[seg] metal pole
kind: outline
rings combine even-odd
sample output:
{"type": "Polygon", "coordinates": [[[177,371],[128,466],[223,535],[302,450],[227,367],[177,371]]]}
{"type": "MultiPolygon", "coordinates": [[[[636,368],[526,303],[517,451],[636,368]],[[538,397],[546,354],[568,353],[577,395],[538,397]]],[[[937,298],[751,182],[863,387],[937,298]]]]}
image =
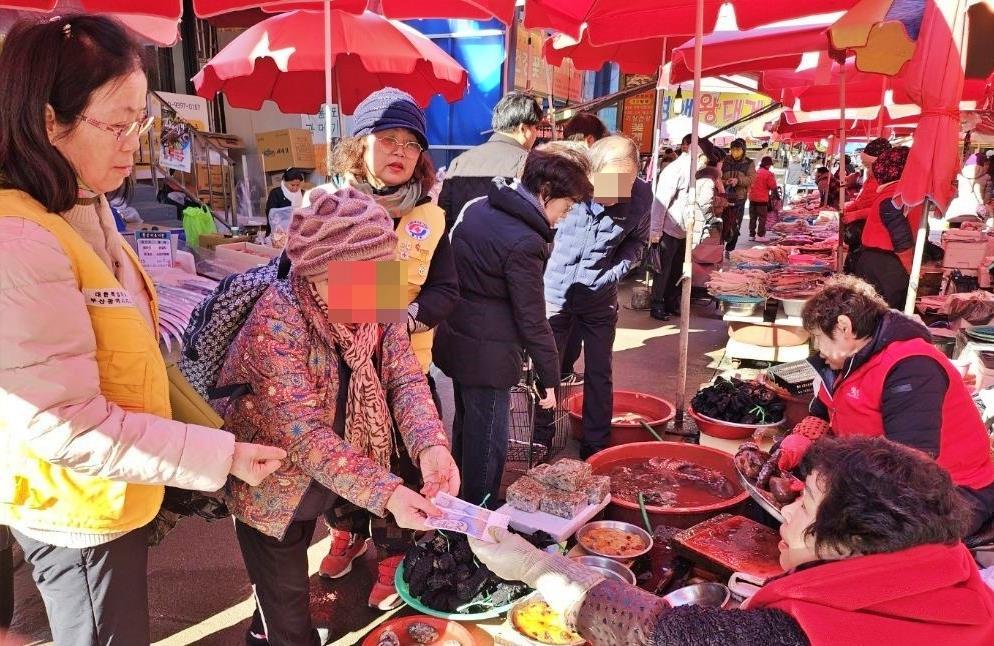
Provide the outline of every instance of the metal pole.
{"type": "Polygon", "coordinates": [[[663,82],[664,68],[666,64],[666,50],[668,38],[664,37],[659,70],[657,79],[656,100],[654,115],[654,128],[652,150],[647,175],[647,179],[651,185],[655,186],[656,170],[658,164],[659,152],[659,148],[661,141],[661,132],[663,120],[662,110],[665,91],[663,82]]]}
{"type": "Polygon", "coordinates": [[[845,210],[845,184],[846,170],[845,158],[846,136],[846,87],[845,64],[841,66],[840,99],[840,124],[839,147],[839,202],[838,206],[839,212],[839,240],[837,252],[837,270],[841,272],[844,262],[844,233],[845,227],[843,221],[845,210]]]}
{"type": "Polygon", "coordinates": [[[693,240],[696,224],[697,196],[696,185],[697,161],[699,154],[698,130],[700,115],[700,98],[704,0],[696,0],[695,53],[691,140],[688,197],[685,207],[686,243],[681,278],[682,284],[681,307],[680,349],[678,369],[678,384],[676,396],[676,412],[675,425],[679,427],[683,426],[686,403],[688,368],[692,262],[693,240]]]}
{"type": "Polygon", "coordinates": [[[324,5],[324,71],[325,93],[325,113],[324,117],[325,133],[325,155],[327,179],[331,177],[331,169],[332,147],[331,143],[332,123],[331,108],[333,100],[332,81],[331,21],[331,0],[325,0],[324,5]]]}
{"type": "Polygon", "coordinates": [[[931,201],[927,200],[923,209],[922,215],[917,231],[912,268],[909,279],[909,284],[904,311],[908,315],[912,315],[914,311],[919,284],[919,280],[923,261],[923,253],[927,236],[928,219],[930,217],[933,206],[931,201]]]}
{"type": "Polygon", "coordinates": [[[544,63],[549,105],[549,111],[548,111],[551,130],[551,140],[555,141],[557,138],[557,134],[555,114],[554,98],[553,77],[552,67],[548,62],[544,63]]]}
{"type": "Polygon", "coordinates": [[[878,137],[883,137],[884,117],[884,107],[886,104],[887,76],[883,76],[881,82],[881,87],[880,110],[878,115],[877,132],[878,137]]]}

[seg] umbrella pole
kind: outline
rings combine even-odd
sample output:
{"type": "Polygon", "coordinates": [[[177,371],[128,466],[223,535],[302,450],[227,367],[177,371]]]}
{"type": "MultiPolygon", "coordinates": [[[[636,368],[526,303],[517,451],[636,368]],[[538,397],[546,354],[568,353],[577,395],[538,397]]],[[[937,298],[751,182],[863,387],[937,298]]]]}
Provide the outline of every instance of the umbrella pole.
{"type": "Polygon", "coordinates": [[[838,206],[839,212],[839,240],[837,254],[837,270],[842,271],[844,260],[844,228],[843,220],[845,209],[845,184],[847,171],[845,161],[846,135],[846,86],[845,67],[844,63],[841,67],[840,98],[840,108],[839,163],[839,202],[838,206]]]}
{"type": "Polygon", "coordinates": [[[696,225],[697,199],[696,183],[697,161],[699,154],[699,144],[698,131],[700,115],[700,98],[703,30],[704,0],[697,0],[696,6],[695,52],[692,121],[688,199],[685,206],[686,242],[681,279],[682,283],[681,306],[680,349],[678,369],[678,384],[676,396],[676,410],[675,425],[682,428],[686,403],[689,345],[692,261],[693,242],[696,225]]]}
{"type": "Polygon", "coordinates": [[[547,86],[549,106],[548,112],[551,129],[551,140],[555,141],[558,137],[557,136],[554,101],[553,90],[553,74],[551,64],[545,63],[545,73],[547,86]]]}
{"type": "Polygon", "coordinates": [[[931,200],[926,200],[920,222],[917,231],[911,273],[909,279],[909,286],[904,309],[904,313],[908,315],[913,315],[914,311],[919,284],[919,280],[923,261],[923,253],[927,235],[928,220],[931,214],[933,206],[931,200]]]}
{"type": "Polygon", "coordinates": [[[332,174],[331,162],[332,154],[332,121],[331,110],[333,97],[332,92],[332,63],[331,40],[331,0],[325,0],[323,13],[324,23],[324,70],[325,92],[325,112],[324,116],[325,134],[325,157],[326,181],[330,181],[332,174]]]}
{"type": "Polygon", "coordinates": [[[877,134],[878,138],[883,136],[884,120],[884,107],[886,104],[887,76],[883,76],[881,83],[881,87],[880,110],[878,114],[877,134]]]}
{"type": "Polygon", "coordinates": [[[666,63],[666,50],[668,38],[664,37],[660,65],[657,79],[656,100],[652,149],[647,174],[647,179],[652,186],[655,187],[656,172],[659,156],[659,150],[661,139],[663,100],[665,93],[666,79],[664,79],[664,70],[666,63]]]}

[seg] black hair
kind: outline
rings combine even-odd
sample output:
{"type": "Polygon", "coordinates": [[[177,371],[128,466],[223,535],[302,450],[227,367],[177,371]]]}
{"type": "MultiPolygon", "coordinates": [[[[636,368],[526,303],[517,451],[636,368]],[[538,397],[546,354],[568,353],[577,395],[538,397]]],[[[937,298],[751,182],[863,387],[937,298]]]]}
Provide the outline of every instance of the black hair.
{"type": "Polygon", "coordinates": [[[772,166],[774,162],[772,156],[764,156],[761,160],[760,167],[765,167],[767,168],[772,166]]]}
{"type": "Polygon", "coordinates": [[[826,173],[830,173],[829,169],[825,166],[821,166],[816,169],[816,175],[818,175],[826,173]]]}
{"type": "Polygon", "coordinates": [[[291,167],[287,169],[284,173],[282,178],[284,182],[301,181],[305,181],[305,175],[303,171],[299,169],[291,167]]]}
{"type": "Polygon", "coordinates": [[[690,145],[692,141],[692,135],[693,134],[689,133],[683,137],[681,141],[681,146],[686,145],[690,145]]]}
{"type": "Polygon", "coordinates": [[[564,127],[563,134],[563,138],[569,140],[580,139],[584,139],[588,136],[592,136],[595,141],[602,139],[607,136],[608,130],[602,121],[595,114],[587,112],[580,112],[571,118],[564,127]]]}
{"type": "Polygon", "coordinates": [[[737,138],[732,141],[730,145],[730,149],[733,148],[739,148],[745,151],[747,148],[745,140],[741,138],[737,138]]]}
{"type": "Polygon", "coordinates": [[[591,165],[586,153],[559,142],[554,142],[532,150],[527,157],[522,175],[521,182],[527,190],[542,200],[569,198],[579,202],[587,202],[593,198],[593,187],[590,181],[591,165]]]}
{"type": "Polygon", "coordinates": [[[504,96],[494,108],[492,119],[492,127],[495,132],[511,132],[521,125],[537,125],[543,120],[543,111],[538,101],[530,94],[519,92],[511,92],[504,96]]]}
{"type": "Polygon", "coordinates": [[[814,537],[817,552],[832,550],[846,557],[895,552],[926,544],[954,544],[963,537],[968,527],[969,512],[948,472],[925,454],[881,437],[853,436],[844,439],[824,438],[816,442],[802,459],[801,472],[807,474],[817,472],[819,484],[825,493],[819,505],[813,523],[805,530],[814,537]]]}
{"type": "Polygon", "coordinates": [[[75,127],[96,91],[108,83],[146,69],[146,52],[126,29],[113,19],[96,15],[71,14],[45,21],[21,20],[11,29],[0,51],[0,182],[6,187],[24,191],[40,202],[51,213],[67,212],[76,202],[78,189],[77,172],[66,157],[51,144],[46,127],[46,106],[52,106],[57,122],[64,126],[75,127]]]}

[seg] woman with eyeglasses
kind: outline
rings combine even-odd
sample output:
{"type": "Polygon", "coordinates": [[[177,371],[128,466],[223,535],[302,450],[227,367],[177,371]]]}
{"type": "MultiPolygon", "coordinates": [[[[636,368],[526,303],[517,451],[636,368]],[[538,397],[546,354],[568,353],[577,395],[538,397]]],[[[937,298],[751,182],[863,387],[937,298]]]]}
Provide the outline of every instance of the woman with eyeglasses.
{"type": "MultiPolygon", "coordinates": [[[[356,107],[353,117],[351,136],[342,140],[333,153],[334,188],[352,187],[372,197],[393,219],[397,236],[396,259],[406,262],[408,301],[407,327],[413,350],[426,377],[439,414],[441,409],[434,381],[429,373],[435,327],[453,311],[459,296],[459,289],[449,240],[445,233],[444,211],[431,201],[429,193],[435,182],[435,170],[428,152],[426,115],[409,94],[393,88],[385,88],[371,94],[356,107]]],[[[369,606],[387,610],[401,603],[393,584],[395,571],[407,546],[411,533],[385,527],[386,520],[376,519],[370,532],[371,515],[364,509],[340,508],[327,516],[331,529],[331,547],[320,568],[321,576],[338,579],[351,571],[353,561],[367,551],[369,535],[373,534],[381,560],[377,579],[369,596],[369,606]],[[402,535],[400,539],[388,541],[386,537],[402,535]]],[[[428,484],[432,495],[439,490],[456,495],[444,470],[452,461],[447,449],[433,449],[420,456],[417,467],[403,449],[403,443],[396,443],[401,450],[392,469],[410,485],[428,484]]]]}
{"type": "Polygon", "coordinates": [[[105,194],[117,189],[131,173],[134,153],[152,122],[146,113],[147,85],[142,48],[116,21],[96,16],[69,15],[43,22],[20,22],[11,29],[0,53],[0,420],[0,525],[8,525],[23,551],[45,603],[54,642],[60,646],[149,645],[146,534],[162,503],[164,485],[204,491],[221,489],[229,474],[254,486],[279,467],[284,450],[236,442],[231,434],[171,420],[168,377],[159,349],[155,290],[133,251],[116,230],[105,194]]]}

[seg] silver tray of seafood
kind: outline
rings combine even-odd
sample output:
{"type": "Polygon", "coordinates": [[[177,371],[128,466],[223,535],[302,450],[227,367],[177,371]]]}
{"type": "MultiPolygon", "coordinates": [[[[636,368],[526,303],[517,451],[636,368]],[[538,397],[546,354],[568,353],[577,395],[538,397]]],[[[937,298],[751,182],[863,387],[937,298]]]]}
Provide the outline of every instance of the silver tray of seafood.
{"type": "Polygon", "coordinates": [[[763,509],[780,522],[784,522],[782,507],[794,501],[803,490],[803,483],[788,471],[781,471],[778,465],[780,454],[776,448],[770,453],[763,451],[753,441],[741,444],[733,460],[741,484],[749,494],[763,509]]]}

